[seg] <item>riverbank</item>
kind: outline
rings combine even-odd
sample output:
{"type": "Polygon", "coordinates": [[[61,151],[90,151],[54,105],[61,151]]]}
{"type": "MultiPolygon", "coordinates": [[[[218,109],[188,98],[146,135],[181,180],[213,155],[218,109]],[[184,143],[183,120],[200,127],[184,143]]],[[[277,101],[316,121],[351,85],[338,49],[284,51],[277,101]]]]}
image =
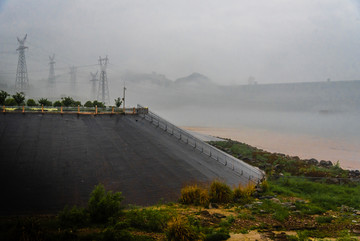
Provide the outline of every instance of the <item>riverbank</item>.
{"type": "Polygon", "coordinates": [[[206,135],[225,138],[247,143],[248,144],[267,151],[281,153],[293,156],[298,156],[303,159],[307,159],[314,158],[319,160],[331,160],[334,164],[339,160],[341,168],[350,169],[360,169],[360,143],[355,142],[350,139],[332,138],[318,137],[307,134],[297,134],[283,133],[262,129],[238,128],[197,127],[196,126],[185,126],[184,129],[206,135]]]}

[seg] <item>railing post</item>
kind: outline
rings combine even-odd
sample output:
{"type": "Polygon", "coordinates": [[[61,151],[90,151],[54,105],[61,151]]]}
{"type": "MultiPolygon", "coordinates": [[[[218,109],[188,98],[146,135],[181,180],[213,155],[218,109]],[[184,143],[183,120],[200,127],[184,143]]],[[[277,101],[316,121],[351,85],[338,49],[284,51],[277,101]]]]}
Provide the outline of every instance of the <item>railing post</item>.
{"type": "Polygon", "coordinates": [[[98,113],[97,106],[96,104],[95,109],[95,114],[97,114],[98,113]]]}
{"type": "Polygon", "coordinates": [[[60,111],[62,114],[63,112],[63,106],[61,106],[60,111]]]}
{"type": "Polygon", "coordinates": [[[41,110],[43,114],[44,111],[44,107],[42,103],[42,107],[41,110]]]}
{"type": "Polygon", "coordinates": [[[25,111],[25,106],[23,104],[22,109],[23,114],[25,111]]]}
{"type": "Polygon", "coordinates": [[[6,112],[6,109],[4,104],[3,107],[3,112],[6,112]]]}
{"type": "Polygon", "coordinates": [[[80,106],[78,104],[78,115],[80,112],[80,106]]]}
{"type": "Polygon", "coordinates": [[[114,114],[114,107],[112,107],[112,114],[114,114]]]}
{"type": "Polygon", "coordinates": [[[135,111],[135,107],[133,107],[133,114],[137,113],[135,111]]]}

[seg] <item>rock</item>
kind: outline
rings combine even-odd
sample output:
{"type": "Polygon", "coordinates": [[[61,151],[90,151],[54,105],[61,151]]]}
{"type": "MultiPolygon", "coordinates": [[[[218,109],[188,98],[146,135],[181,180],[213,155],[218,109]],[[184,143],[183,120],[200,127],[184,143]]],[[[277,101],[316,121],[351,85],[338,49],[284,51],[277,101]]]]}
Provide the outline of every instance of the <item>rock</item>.
{"type": "Polygon", "coordinates": [[[259,199],[272,199],[276,197],[273,196],[263,196],[259,197],[259,199]]]}
{"type": "Polygon", "coordinates": [[[219,206],[215,203],[210,203],[209,205],[209,209],[215,208],[219,208],[219,206]]]}
{"type": "Polygon", "coordinates": [[[349,177],[352,178],[359,178],[360,176],[360,171],[358,170],[350,170],[349,173],[349,177]]]}
{"type": "Polygon", "coordinates": [[[298,199],[300,200],[296,200],[296,203],[306,203],[306,201],[304,200],[298,199]]]}
{"type": "Polygon", "coordinates": [[[356,210],[354,208],[344,205],[341,206],[341,211],[344,212],[353,212],[356,210]]]}
{"type": "Polygon", "coordinates": [[[353,226],[352,232],[355,234],[360,234],[360,224],[357,224],[353,226]]]}
{"type": "Polygon", "coordinates": [[[213,216],[219,219],[224,218],[226,218],[226,216],[222,214],[218,213],[214,213],[213,216]]]}
{"type": "Polygon", "coordinates": [[[211,217],[211,214],[206,210],[204,210],[200,212],[200,216],[201,215],[205,217],[211,217]]]}
{"type": "Polygon", "coordinates": [[[246,204],[245,203],[244,208],[251,209],[253,208],[253,205],[251,204],[246,204]]]}
{"type": "Polygon", "coordinates": [[[252,203],[255,205],[262,205],[264,203],[260,201],[252,203]]]}
{"type": "Polygon", "coordinates": [[[329,168],[329,167],[333,166],[333,163],[330,161],[321,160],[319,164],[320,166],[329,168]]]}
{"type": "Polygon", "coordinates": [[[280,205],[281,201],[277,198],[273,198],[269,200],[273,201],[271,202],[279,203],[280,205]]]}
{"type": "Polygon", "coordinates": [[[317,160],[313,158],[310,159],[304,161],[307,162],[305,163],[312,165],[318,165],[319,164],[318,160],[317,160]]]}
{"type": "Polygon", "coordinates": [[[282,203],[283,206],[291,210],[296,210],[296,206],[292,203],[290,202],[289,202],[282,203]]]}
{"type": "Polygon", "coordinates": [[[251,160],[250,159],[245,157],[246,158],[241,159],[246,162],[250,162],[251,160]]]}
{"type": "Polygon", "coordinates": [[[356,213],[356,215],[360,215],[360,211],[356,211],[355,215],[356,213]]]}

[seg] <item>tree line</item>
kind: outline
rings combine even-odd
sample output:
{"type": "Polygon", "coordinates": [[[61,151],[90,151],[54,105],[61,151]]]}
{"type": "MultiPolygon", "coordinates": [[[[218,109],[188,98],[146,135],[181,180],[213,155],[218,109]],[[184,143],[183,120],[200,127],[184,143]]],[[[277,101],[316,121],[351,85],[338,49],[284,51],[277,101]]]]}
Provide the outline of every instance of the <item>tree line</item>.
{"type": "MultiPolygon", "coordinates": [[[[31,106],[42,106],[40,105],[46,106],[61,107],[59,106],[72,107],[82,106],[87,107],[106,107],[104,103],[96,100],[92,101],[88,100],[82,105],[81,101],[75,100],[71,97],[62,97],[61,100],[57,100],[53,102],[45,98],[41,98],[37,100],[30,98],[26,100],[25,96],[23,92],[18,92],[13,95],[11,95],[5,91],[1,90],[0,93],[0,105],[11,106],[24,106],[22,105],[31,106]]],[[[119,96],[115,101],[115,106],[120,107],[123,101],[119,96]]]]}

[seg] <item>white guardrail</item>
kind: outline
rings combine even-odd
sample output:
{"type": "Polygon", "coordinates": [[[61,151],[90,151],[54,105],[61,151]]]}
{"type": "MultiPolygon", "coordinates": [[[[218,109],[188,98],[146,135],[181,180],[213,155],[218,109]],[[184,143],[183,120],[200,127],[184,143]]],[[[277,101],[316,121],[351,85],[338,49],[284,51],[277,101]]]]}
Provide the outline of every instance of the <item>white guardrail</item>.
{"type": "MultiPolygon", "coordinates": [[[[197,138],[188,132],[172,124],[149,110],[148,113],[142,114],[139,113],[143,118],[182,141],[203,153],[227,167],[233,170],[237,174],[246,178],[251,182],[255,184],[259,182],[265,177],[265,173],[258,168],[250,165],[224,152],[197,138]]],[[[138,105],[138,108],[145,108],[140,105],[138,105]]]]}

